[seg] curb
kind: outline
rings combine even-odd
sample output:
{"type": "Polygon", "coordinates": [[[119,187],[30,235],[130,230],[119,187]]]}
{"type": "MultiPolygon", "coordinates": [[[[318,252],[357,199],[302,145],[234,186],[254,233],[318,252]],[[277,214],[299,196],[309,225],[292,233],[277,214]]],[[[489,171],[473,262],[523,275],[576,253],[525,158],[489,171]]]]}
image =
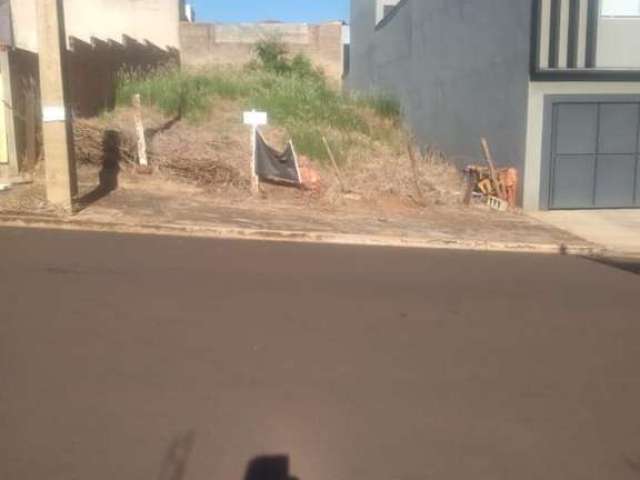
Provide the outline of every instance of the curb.
{"type": "Polygon", "coordinates": [[[605,255],[609,251],[596,245],[584,244],[531,243],[523,242],[503,242],[472,240],[449,240],[433,238],[400,237],[322,232],[276,230],[270,229],[254,229],[235,227],[163,224],[132,224],[109,222],[65,220],[58,217],[18,213],[0,213],[0,226],[30,228],[47,228],[72,231],[84,231],[158,235],[181,236],[204,238],[301,243],[320,243],[337,245],[429,249],[462,250],[488,252],[501,252],[554,254],[597,257],[605,255]]]}

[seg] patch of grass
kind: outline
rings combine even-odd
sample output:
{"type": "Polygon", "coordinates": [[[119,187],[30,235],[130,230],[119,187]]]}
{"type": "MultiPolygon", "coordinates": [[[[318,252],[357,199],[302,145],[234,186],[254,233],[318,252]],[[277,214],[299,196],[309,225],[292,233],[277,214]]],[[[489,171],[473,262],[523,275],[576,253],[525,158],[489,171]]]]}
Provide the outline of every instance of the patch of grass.
{"type": "Polygon", "coordinates": [[[367,123],[352,103],[337,91],[328,86],[325,81],[320,81],[310,78],[301,78],[294,75],[274,77],[272,82],[254,89],[249,102],[257,108],[267,111],[275,122],[289,128],[305,124],[319,126],[330,126],[335,129],[343,131],[356,131],[364,133],[369,132],[367,123]]]}
{"type": "Polygon", "coordinates": [[[119,77],[116,101],[118,105],[130,105],[134,94],[140,94],[143,104],[156,106],[164,113],[171,116],[181,115],[188,119],[196,121],[206,117],[212,107],[214,98],[237,99],[248,95],[247,85],[230,75],[212,75],[204,73],[191,73],[172,68],[164,68],[150,73],[128,72],[122,72],[119,77]]]}
{"type": "Polygon", "coordinates": [[[359,95],[355,97],[356,102],[362,105],[369,107],[381,117],[392,121],[396,124],[400,123],[402,112],[401,104],[397,97],[387,92],[376,92],[365,95],[359,95]]]}
{"type": "Polygon", "coordinates": [[[302,125],[289,130],[293,143],[296,149],[297,153],[301,154],[320,162],[325,163],[329,158],[322,141],[322,136],[324,132],[316,127],[306,125],[302,125]]]}
{"type": "Polygon", "coordinates": [[[211,69],[204,71],[192,71],[169,67],[146,73],[136,72],[124,72],[120,75],[117,93],[117,104],[130,106],[133,94],[140,93],[143,104],[156,107],[169,117],[179,115],[191,121],[198,122],[206,119],[215,108],[216,99],[236,100],[243,109],[257,109],[267,111],[273,124],[285,128],[292,137],[299,153],[321,161],[329,160],[321,136],[330,138],[338,160],[346,158],[350,135],[364,136],[376,142],[386,135],[383,122],[389,119],[399,123],[400,109],[398,102],[389,95],[372,95],[357,97],[346,95],[329,83],[322,73],[315,69],[306,57],[298,55],[290,59],[278,43],[262,43],[257,46],[257,60],[243,69],[211,69]]]}

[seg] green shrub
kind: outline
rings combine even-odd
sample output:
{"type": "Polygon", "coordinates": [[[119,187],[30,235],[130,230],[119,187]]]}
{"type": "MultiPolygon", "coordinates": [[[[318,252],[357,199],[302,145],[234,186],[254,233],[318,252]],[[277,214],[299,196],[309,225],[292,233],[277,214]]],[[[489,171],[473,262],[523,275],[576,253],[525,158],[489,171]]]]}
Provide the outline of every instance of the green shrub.
{"type": "Polygon", "coordinates": [[[298,54],[291,59],[290,67],[291,73],[296,76],[306,78],[310,78],[314,79],[318,81],[323,81],[325,80],[323,72],[317,68],[314,67],[310,59],[306,56],[302,54],[298,54]]]}
{"type": "Polygon", "coordinates": [[[312,78],[320,81],[324,79],[323,73],[314,67],[312,63],[308,57],[300,53],[290,58],[290,53],[286,45],[281,42],[277,37],[272,37],[259,42],[254,46],[254,50],[256,57],[255,61],[250,62],[248,66],[250,70],[261,70],[279,75],[291,75],[306,78],[312,78]]]}
{"type": "Polygon", "coordinates": [[[288,55],[288,48],[276,37],[271,37],[255,43],[254,50],[257,57],[260,67],[267,71],[279,74],[291,73],[291,66],[287,57],[288,55]]]}

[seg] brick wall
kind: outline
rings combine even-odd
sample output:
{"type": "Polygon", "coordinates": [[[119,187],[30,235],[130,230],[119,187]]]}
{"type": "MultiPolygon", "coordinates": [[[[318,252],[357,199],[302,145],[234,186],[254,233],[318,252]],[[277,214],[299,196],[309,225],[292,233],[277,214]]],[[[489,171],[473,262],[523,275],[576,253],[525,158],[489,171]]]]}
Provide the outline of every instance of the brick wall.
{"type": "MultiPolygon", "coordinates": [[[[113,41],[105,42],[95,39],[88,43],[74,37],[69,37],[70,48],[66,53],[66,66],[68,74],[70,101],[74,117],[91,117],[114,106],[115,100],[117,76],[120,71],[127,70],[143,71],[179,61],[178,50],[163,50],[151,44],[140,43],[126,36],[121,44],[113,41]]],[[[10,52],[10,66],[12,74],[12,95],[19,169],[23,171],[30,170],[41,156],[41,127],[38,55],[27,50],[15,49],[10,52]]]]}
{"type": "Polygon", "coordinates": [[[69,40],[70,48],[68,58],[68,74],[71,105],[75,115],[81,117],[90,117],[114,107],[118,72],[130,70],[137,71],[149,71],[161,66],[179,62],[179,54],[177,50],[162,50],[152,44],[139,42],[129,37],[125,36],[122,43],[110,41],[106,42],[94,38],[89,44],[73,36],[69,40]]]}
{"type": "Polygon", "coordinates": [[[230,65],[241,66],[253,59],[253,47],[256,42],[262,39],[275,37],[282,41],[292,54],[303,53],[316,65],[322,68],[330,78],[341,79],[344,72],[342,25],[339,21],[317,25],[278,23],[234,24],[180,23],[180,34],[181,65],[195,67],[230,65]]]}

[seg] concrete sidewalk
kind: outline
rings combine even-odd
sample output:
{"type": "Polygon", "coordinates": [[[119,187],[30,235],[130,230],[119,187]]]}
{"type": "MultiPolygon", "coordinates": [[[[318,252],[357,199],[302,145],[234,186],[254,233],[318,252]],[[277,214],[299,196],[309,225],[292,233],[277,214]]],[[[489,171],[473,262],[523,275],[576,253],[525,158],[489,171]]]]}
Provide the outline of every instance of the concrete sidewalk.
{"type": "Polygon", "coordinates": [[[640,209],[632,209],[628,210],[588,210],[532,212],[531,217],[568,232],[589,241],[603,246],[608,250],[623,255],[640,256],[640,209]]]}

